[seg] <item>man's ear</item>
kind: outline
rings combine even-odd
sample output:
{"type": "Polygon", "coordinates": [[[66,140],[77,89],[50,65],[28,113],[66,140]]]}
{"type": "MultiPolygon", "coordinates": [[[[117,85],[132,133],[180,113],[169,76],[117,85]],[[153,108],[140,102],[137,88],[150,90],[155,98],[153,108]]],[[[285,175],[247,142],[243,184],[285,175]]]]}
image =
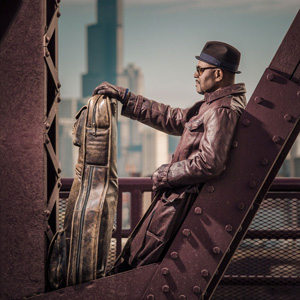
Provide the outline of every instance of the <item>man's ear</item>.
{"type": "Polygon", "coordinates": [[[215,76],[215,78],[216,82],[220,82],[223,78],[224,74],[222,70],[221,69],[216,69],[215,76]]]}

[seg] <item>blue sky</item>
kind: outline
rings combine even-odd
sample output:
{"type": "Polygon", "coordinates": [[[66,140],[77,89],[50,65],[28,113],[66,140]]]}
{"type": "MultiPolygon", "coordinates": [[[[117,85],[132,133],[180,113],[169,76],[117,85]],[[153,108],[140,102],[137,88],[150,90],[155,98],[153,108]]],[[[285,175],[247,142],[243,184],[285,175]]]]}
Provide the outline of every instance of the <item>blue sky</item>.
{"type": "MultiPolygon", "coordinates": [[[[294,18],[300,6],[299,0],[213,0],[183,0],[124,0],[124,65],[134,62],[144,73],[145,87],[144,96],[175,106],[187,107],[202,98],[195,91],[195,84],[193,76],[196,63],[195,55],[199,54],[207,40],[217,40],[227,42],[238,48],[242,54],[240,69],[242,73],[236,77],[236,82],[245,82],[250,97],[264,70],[269,64],[294,18]]],[[[81,75],[87,71],[86,62],[86,26],[96,22],[96,0],[62,0],[60,5],[62,15],[59,21],[59,74],[62,85],[61,92],[61,97],[81,97],[81,75]]]]}

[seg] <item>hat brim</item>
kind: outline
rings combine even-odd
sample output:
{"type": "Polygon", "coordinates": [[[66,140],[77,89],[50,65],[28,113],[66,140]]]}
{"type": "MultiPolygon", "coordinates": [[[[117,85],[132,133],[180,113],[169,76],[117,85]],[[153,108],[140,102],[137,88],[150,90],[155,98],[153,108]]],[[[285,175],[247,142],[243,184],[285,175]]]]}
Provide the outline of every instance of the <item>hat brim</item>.
{"type": "MultiPolygon", "coordinates": [[[[215,65],[217,67],[221,69],[223,69],[232,73],[239,74],[242,72],[240,71],[236,71],[230,70],[227,68],[221,66],[215,65]]],[[[196,59],[207,63],[213,65],[215,64],[210,63],[212,62],[207,61],[202,58],[199,57],[201,56],[195,56],[196,59]]]]}

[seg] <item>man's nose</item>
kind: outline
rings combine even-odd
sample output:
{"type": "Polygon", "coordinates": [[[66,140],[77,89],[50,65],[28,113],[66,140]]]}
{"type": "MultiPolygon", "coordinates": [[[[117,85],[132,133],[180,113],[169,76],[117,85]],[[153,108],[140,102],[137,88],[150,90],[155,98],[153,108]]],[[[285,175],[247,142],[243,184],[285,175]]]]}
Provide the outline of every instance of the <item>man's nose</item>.
{"type": "Polygon", "coordinates": [[[194,78],[198,78],[199,76],[198,72],[196,70],[194,73],[194,77],[193,75],[194,78]]]}

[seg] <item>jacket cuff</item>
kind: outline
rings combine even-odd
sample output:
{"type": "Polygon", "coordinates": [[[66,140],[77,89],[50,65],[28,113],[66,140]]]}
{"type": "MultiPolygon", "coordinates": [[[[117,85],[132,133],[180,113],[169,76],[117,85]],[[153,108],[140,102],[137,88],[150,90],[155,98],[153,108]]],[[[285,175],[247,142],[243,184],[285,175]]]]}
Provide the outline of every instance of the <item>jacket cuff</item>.
{"type": "Polygon", "coordinates": [[[168,178],[170,168],[171,166],[171,164],[168,164],[161,173],[161,181],[164,182],[165,186],[169,188],[171,188],[172,187],[169,182],[169,176],[168,178]]]}
{"type": "Polygon", "coordinates": [[[137,120],[139,117],[141,109],[143,102],[143,96],[139,95],[137,96],[131,93],[127,101],[123,104],[121,114],[134,120],[137,120]]]}

